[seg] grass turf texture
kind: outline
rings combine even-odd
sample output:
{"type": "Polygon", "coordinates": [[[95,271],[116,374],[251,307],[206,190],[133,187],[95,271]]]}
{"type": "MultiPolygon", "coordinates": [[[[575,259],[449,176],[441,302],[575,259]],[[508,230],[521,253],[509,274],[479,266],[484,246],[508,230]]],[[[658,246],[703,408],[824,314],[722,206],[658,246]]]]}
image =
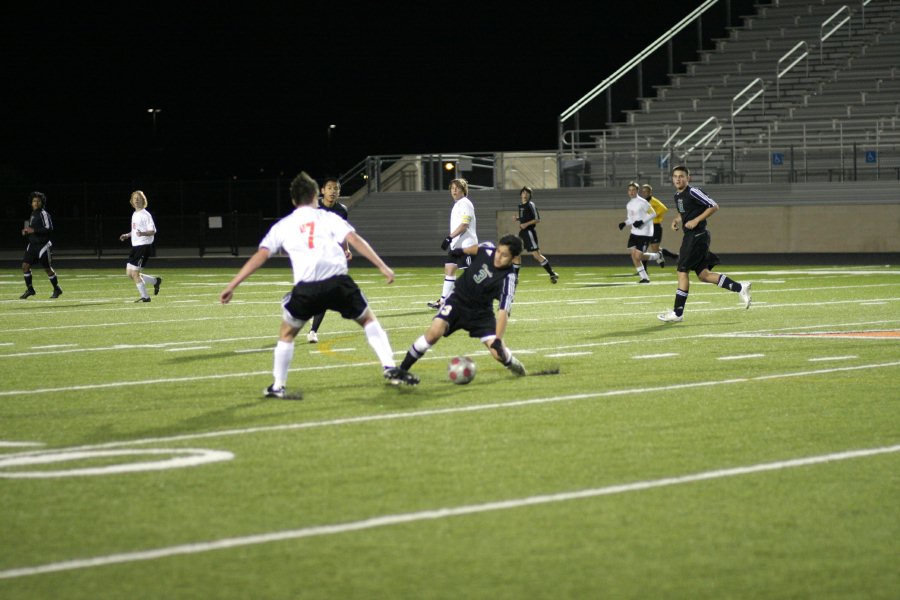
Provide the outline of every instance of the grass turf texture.
{"type": "MultiPolygon", "coordinates": [[[[753,308],[744,311],[736,294],[693,280],[684,323],[660,324],[654,315],[672,307],[676,279],[671,268],[652,271],[653,285],[639,287],[626,268],[563,268],[556,286],[526,260],[506,341],[530,371],[559,368],[560,375],[517,379],[488,357],[482,345],[460,333],[443,340],[412,369],[423,381],[415,390],[387,387],[360,327],[329,312],[314,346],[298,336],[288,388],[302,388],[303,402],[263,399],[280,315],[279,299],[290,288],[288,269],[264,268],[239,288],[231,306],[218,305],[217,294],[236,270],[158,270],[166,284],[150,304],[133,304],[135,287],[116,270],[60,270],[64,296],[50,302],[47,283],[36,278],[37,296],[20,301],[21,276],[0,276],[0,532],[0,597],[18,598],[652,598],[894,598],[900,586],[900,457],[896,452],[662,485],[669,478],[900,444],[897,376],[900,372],[900,269],[884,267],[824,268],[746,267],[722,270],[735,279],[753,281],[753,308]],[[178,458],[171,454],[95,455],[49,464],[9,464],[9,458],[73,449],[129,451],[203,449],[233,453],[233,459],[191,467],[87,476],[11,478],[15,474],[109,467],[178,458]],[[468,386],[454,386],[446,377],[447,360],[467,354],[478,362],[478,378],[468,386]],[[586,497],[564,496],[585,490],[606,490],[586,497]]],[[[398,360],[434,314],[424,306],[441,289],[440,269],[400,269],[397,282],[387,287],[373,268],[351,269],[389,335],[398,360]]]]}

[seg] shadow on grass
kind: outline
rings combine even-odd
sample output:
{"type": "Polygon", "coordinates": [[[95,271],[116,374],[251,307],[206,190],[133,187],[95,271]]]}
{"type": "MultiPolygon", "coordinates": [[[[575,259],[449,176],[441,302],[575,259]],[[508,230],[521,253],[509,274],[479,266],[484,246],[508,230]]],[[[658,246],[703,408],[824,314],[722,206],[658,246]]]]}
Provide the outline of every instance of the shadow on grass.
{"type": "MultiPolygon", "coordinates": [[[[108,443],[112,441],[122,441],[152,438],[164,438],[181,435],[213,433],[219,431],[257,426],[277,425],[281,416],[296,417],[296,409],[291,407],[303,402],[263,398],[261,389],[257,398],[250,401],[245,401],[225,406],[177,421],[160,423],[160,425],[139,430],[130,431],[126,434],[114,430],[111,425],[105,424],[95,429],[84,439],[84,443],[108,443]],[[264,412],[240,412],[249,409],[256,409],[266,404],[278,402],[285,408],[278,410],[271,410],[264,412]]],[[[192,396],[191,400],[196,400],[197,396],[192,396]]]]}
{"type": "Polygon", "coordinates": [[[649,323],[645,326],[641,327],[615,331],[604,331],[591,337],[598,341],[607,340],[611,338],[619,339],[632,337],[641,338],[651,333],[662,332],[670,332],[672,327],[680,327],[684,324],[669,324],[661,322],[654,316],[651,323],[649,323]]]}
{"type": "Polygon", "coordinates": [[[379,319],[383,319],[403,317],[414,316],[425,314],[429,314],[433,315],[436,313],[435,309],[426,308],[421,310],[416,310],[404,313],[384,313],[378,312],[376,313],[379,319]]]}
{"type": "Polygon", "coordinates": [[[272,346],[258,348],[258,352],[249,352],[237,353],[233,351],[209,353],[204,350],[200,349],[195,350],[196,354],[191,354],[189,350],[173,353],[173,356],[164,361],[164,364],[182,364],[182,363],[235,358],[243,356],[247,354],[265,354],[267,351],[270,355],[274,349],[272,346]]]}
{"type": "MultiPolygon", "coordinates": [[[[60,310],[78,308],[89,306],[97,306],[117,304],[119,302],[109,301],[95,301],[93,302],[64,303],[58,302],[50,302],[42,303],[39,305],[41,309],[53,309],[60,310]]],[[[30,305],[23,302],[23,304],[17,306],[14,310],[33,310],[35,307],[34,303],[30,305]]]]}

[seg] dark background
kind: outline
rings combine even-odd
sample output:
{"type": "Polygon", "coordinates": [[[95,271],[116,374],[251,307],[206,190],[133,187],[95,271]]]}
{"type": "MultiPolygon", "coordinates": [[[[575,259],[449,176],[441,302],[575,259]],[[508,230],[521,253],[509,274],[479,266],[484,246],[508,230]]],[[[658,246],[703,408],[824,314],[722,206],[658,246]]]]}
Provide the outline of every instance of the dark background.
{"type": "MultiPolygon", "coordinates": [[[[558,115],[701,3],[635,0],[618,3],[581,2],[495,3],[454,2],[368,3],[354,9],[343,3],[295,3],[287,7],[255,3],[103,5],[16,4],[5,7],[0,26],[2,67],[0,183],[36,187],[45,183],[279,177],[305,169],[318,178],[346,171],[368,155],[556,149],[558,115]]],[[[631,75],[613,91],[615,112],[635,106],[637,79],[631,75]]],[[[703,17],[704,39],[724,36],[725,0],[703,17]]],[[[653,95],[652,85],[666,83],[664,51],[644,70],[644,95],[653,95]]],[[[689,27],[676,43],[676,63],[696,57],[697,27],[689,27]]],[[[732,25],[753,11],[753,2],[731,0],[732,25]]],[[[595,110],[605,116],[605,102],[599,101],[595,110]]]]}

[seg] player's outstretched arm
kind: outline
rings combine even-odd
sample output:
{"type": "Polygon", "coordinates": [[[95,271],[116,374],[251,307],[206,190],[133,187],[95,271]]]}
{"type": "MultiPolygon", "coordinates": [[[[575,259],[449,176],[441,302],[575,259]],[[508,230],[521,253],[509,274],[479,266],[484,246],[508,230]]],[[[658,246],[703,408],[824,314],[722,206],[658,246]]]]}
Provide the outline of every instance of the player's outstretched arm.
{"type": "Polygon", "coordinates": [[[259,248],[247,261],[238,273],[220,294],[220,302],[225,305],[232,299],[234,291],[238,286],[242,282],[255,272],[261,266],[267,261],[270,256],[270,252],[268,248],[259,248]]]}
{"type": "Polygon", "coordinates": [[[392,269],[388,267],[367,241],[355,232],[349,232],[345,239],[356,251],[367,259],[380,270],[387,280],[388,284],[393,283],[394,279],[394,273],[392,269]]]}

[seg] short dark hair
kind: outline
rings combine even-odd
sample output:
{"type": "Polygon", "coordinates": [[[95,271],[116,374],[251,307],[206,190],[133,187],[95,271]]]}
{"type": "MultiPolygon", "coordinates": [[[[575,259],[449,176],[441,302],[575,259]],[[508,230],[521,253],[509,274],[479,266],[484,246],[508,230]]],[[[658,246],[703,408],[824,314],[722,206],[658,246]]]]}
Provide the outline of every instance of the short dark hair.
{"type": "Polygon", "coordinates": [[[522,251],[522,240],[517,236],[508,234],[505,235],[499,240],[498,245],[506,245],[509,249],[512,256],[516,257],[520,255],[522,251]]]}
{"type": "Polygon", "coordinates": [[[683,171],[687,176],[691,175],[689,170],[686,166],[682,165],[675,166],[672,170],[671,174],[673,174],[677,171],[683,171]]]}
{"type": "Polygon", "coordinates": [[[290,190],[291,200],[295,206],[306,205],[312,204],[314,200],[318,195],[319,189],[318,185],[315,180],[304,171],[303,171],[291,181],[290,190]]]}
{"type": "Polygon", "coordinates": [[[30,194],[29,199],[29,203],[36,198],[40,200],[42,208],[46,208],[47,202],[46,195],[38,191],[35,191],[30,194]]]}
{"type": "Polygon", "coordinates": [[[327,176],[323,181],[321,185],[323,189],[329,182],[333,182],[340,186],[340,181],[337,177],[331,176],[327,176]]]}
{"type": "Polygon", "coordinates": [[[522,192],[527,192],[530,200],[531,197],[532,199],[533,193],[533,189],[528,186],[523,186],[521,190],[520,191],[520,196],[522,192]]]}

